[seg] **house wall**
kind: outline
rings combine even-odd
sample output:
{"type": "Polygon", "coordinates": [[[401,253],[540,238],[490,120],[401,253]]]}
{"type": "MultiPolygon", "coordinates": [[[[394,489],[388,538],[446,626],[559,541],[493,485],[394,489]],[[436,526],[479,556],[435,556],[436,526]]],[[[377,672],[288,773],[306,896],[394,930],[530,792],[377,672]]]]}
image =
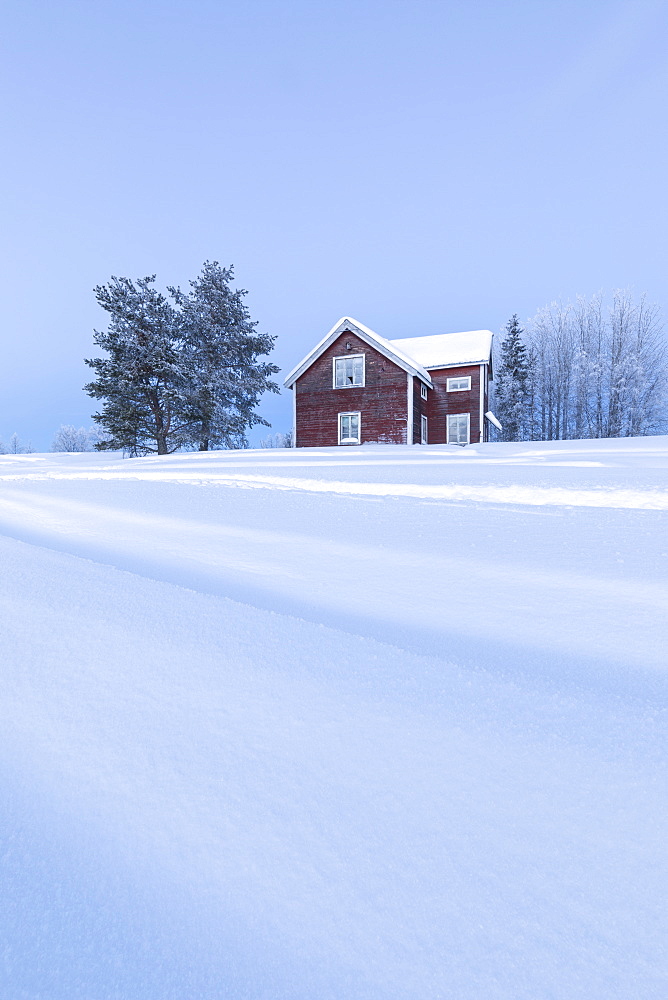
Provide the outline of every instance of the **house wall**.
{"type": "MultiPolygon", "coordinates": [[[[351,332],[344,331],[295,383],[296,441],[297,447],[321,447],[338,445],[338,413],[361,411],[361,442],[372,442],[406,444],[407,422],[407,373],[351,332]],[[353,354],[365,354],[365,386],[334,389],[333,384],[333,358],[353,354]],[[346,343],[351,344],[351,350],[346,350],[346,343]]],[[[420,396],[419,379],[415,379],[415,392],[420,396]]],[[[419,439],[419,416],[416,430],[419,439]]]]}
{"type": "MultiPolygon", "coordinates": [[[[429,444],[446,443],[446,418],[448,414],[463,413],[470,412],[470,442],[477,443],[480,439],[480,383],[481,365],[428,370],[435,388],[428,392],[427,411],[429,440],[429,444]],[[447,392],[447,377],[471,376],[471,391],[447,392]]],[[[483,402],[483,413],[488,409],[486,397],[483,402]]]]}
{"type": "Polygon", "coordinates": [[[428,400],[421,399],[421,387],[423,383],[419,377],[413,377],[413,444],[421,444],[421,415],[427,415],[428,400]]]}

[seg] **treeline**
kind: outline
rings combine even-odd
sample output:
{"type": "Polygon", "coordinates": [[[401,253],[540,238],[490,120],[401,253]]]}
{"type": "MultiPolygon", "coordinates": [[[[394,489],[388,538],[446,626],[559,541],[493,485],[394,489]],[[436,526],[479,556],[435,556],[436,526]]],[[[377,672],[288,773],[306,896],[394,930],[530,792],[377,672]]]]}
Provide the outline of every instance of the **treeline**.
{"type": "Polygon", "coordinates": [[[495,360],[493,410],[504,428],[497,438],[504,441],[573,439],[636,436],[665,432],[668,389],[668,349],[658,307],[647,304],[644,297],[635,302],[629,292],[618,290],[607,307],[601,294],[588,299],[582,297],[565,305],[554,303],[542,309],[522,328],[516,315],[510,320],[495,360]]]}

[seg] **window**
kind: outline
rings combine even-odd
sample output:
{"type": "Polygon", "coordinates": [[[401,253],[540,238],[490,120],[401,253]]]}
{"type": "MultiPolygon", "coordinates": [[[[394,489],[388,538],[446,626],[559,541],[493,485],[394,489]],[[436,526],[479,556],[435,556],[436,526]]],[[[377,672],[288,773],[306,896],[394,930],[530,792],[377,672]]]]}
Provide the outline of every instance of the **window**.
{"type": "Polygon", "coordinates": [[[453,377],[447,379],[447,392],[456,391],[466,391],[471,389],[471,376],[465,377],[453,377]]]}
{"type": "Polygon", "coordinates": [[[341,413],[338,415],[339,437],[339,444],[361,444],[360,431],[361,424],[359,412],[351,412],[349,413],[341,413]]]}
{"type": "Polygon", "coordinates": [[[422,414],[421,419],[421,444],[428,444],[428,418],[422,414]]]}
{"type": "Polygon", "coordinates": [[[365,383],[365,356],[362,354],[342,357],[338,357],[334,359],[334,388],[338,388],[358,386],[363,387],[365,383]]]}
{"type": "Polygon", "coordinates": [[[469,443],[470,417],[470,413],[462,413],[460,414],[452,414],[447,416],[447,444],[465,445],[469,443]]]}
{"type": "Polygon", "coordinates": [[[427,387],[423,384],[421,384],[421,398],[426,400],[427,398],[427,387]]]}

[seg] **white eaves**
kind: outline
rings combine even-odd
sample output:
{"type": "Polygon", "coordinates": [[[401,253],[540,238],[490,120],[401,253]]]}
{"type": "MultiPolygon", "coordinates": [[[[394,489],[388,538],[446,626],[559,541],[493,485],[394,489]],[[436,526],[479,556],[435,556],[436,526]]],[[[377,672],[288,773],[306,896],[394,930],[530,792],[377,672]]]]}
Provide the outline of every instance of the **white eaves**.
{"type": "Polygon", "coordinates": [[[423,366],[406,352],[399,342],[388,341],[360,322],[349,317],[342,317],[327,334],[289,374],[283,382],[286,387],[291,388],[296,380],[315,362],[334,341],[339,336],[347,330],[354,334],[384,355],[390,360],[409,373],[420,377],[429,388],[433,388],[431,378],[423,366]]]}

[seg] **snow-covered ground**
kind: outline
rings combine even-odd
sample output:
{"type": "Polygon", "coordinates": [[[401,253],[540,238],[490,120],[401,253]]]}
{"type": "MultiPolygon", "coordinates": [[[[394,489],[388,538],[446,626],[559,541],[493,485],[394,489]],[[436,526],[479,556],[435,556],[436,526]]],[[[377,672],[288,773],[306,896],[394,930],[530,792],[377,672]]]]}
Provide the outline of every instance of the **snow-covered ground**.
{"type": "Polygon", "coordinates": [[[668,437],[618,441],[452,447],[248,451],[127,460],[101,455],[0,456],[0,583],[2,686],[0,705],[0,997],[4,1000],[349,1000],[585,1000],[646,1000],[668,996],[666,708],[668,653],[668,437]]]}

